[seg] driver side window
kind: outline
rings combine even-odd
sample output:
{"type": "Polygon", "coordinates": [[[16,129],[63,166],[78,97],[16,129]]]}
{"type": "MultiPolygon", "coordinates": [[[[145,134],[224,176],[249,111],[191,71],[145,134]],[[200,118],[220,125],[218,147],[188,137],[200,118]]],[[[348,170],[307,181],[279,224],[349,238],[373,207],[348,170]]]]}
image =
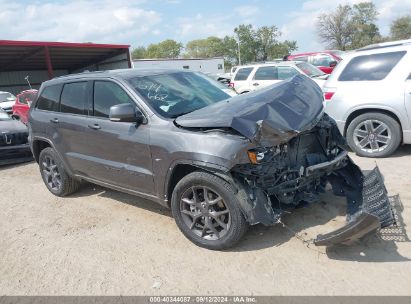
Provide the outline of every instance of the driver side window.
{"type": "Polygon", "coordinates": [[[113,82],[107,81],[94,81],[93,106],[93,116],[108,118],[109,117],[110,107],[115,105],[127,103],[134,104],[133,100],[129,96],[120,86],[113,82]]]}

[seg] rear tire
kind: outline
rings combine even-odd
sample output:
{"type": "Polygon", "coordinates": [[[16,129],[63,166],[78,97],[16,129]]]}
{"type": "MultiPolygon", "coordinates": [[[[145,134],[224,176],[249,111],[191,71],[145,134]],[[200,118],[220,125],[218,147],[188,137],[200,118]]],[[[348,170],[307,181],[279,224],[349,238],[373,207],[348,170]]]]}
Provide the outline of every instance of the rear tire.
{"type": "Polygon", "coordinates": [[[401,133],[401,128],[398,122],[393,118],[385,114],[377,112],[371,112],[360,115],[353,120],[348,127],[346,135],[348,144],[350,147],[357,155],[367,157],[386,157],[394,153],[399,146],[402,138],[401,133]]]}
{"type": "Polygon", "coordinates": [[[64,167],[63,163],[54,149],[50,147],[47,147],[40,152],[39,159],[39,166],[41,175],[46,186],[50,192],[57,196],[63,197],[68,195],[78,190],[80,186],[80,182],[70,177],[64,167]]]}
{"type": "Polygon", "coordinates": [[[183,234],[191,241],[198,246],[213,250],[220,250],[230,248],[240,240],[247,230],[248,225],[240,209],[238,200],[235,191],[231,185],[222,179],[214,175],[204,172],[193,172],[184,177],[178,182],[173,191],[171,203],[172,213],[177,225],[183,234]]]}

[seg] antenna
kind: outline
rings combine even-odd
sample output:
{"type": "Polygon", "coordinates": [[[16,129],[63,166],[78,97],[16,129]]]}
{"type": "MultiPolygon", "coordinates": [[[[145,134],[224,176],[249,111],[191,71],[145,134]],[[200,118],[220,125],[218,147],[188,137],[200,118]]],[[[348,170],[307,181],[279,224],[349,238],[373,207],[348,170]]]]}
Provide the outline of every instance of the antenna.
{"type": "Polygon", "coordinates": [[[30,88],[31,90],[32,88],[32,87],[29,80],[29,76],[27,75],[24,79],[26,80],[30,88]]]}

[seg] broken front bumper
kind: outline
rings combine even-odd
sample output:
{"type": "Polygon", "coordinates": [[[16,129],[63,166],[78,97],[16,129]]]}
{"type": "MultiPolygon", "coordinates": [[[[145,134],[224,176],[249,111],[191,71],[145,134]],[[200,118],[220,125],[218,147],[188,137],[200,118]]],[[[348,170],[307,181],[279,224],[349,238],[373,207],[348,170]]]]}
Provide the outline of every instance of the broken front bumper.
{"type": "Polygon", "coordinates": [[[395,219],[383,180],[383,178],[377,166],[369,173],[362,178],[361,193],[361,198],[362,204],[357,208],[351,205],[357,203],[348,201],[347,210],[357,210],[353,214],[347,213],[347,224],[339,229],[323,235],[318,235],[313,244],[319,246],[330,246],[338,244],[350,244],[356,240],[375,230],[395,224],[395,219]]]}

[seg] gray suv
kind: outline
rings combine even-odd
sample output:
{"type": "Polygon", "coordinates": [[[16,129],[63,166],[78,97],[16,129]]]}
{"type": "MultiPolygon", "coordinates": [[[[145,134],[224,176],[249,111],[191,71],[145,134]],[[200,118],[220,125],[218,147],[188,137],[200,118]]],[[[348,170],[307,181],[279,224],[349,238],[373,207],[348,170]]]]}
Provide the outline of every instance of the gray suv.
{"type": "Polygon", "coordinates": [[[232,246],[243,236],[249,225],[259,224],[270,225],[279,223],[284,210],[317,201],[327,182],[332,185],[335,193],[347,197],[347,226],[333,234],[322,235],[315,240],[318,245],[330,245],[358,238],[372,230],[391,224],[393,220],[384,185],[377,169],[366,178],[346,154],[344,141],[333,120],[323,113],[322,92],[314,82],[306,77],[298,76],[250,94],[230,98],[215,81],[199,73],[175,70],[128,70],[85,73],[57,78],[43,83],[29,113],[29,138],[33,154],[39,165],[42,178],[49,191],[58,196],[65,196],[78,189],[81,181],[86,181],[153,200],[171,209],[177,225],[188,239],[200,246],[211,249],[223,249],[232,246]]]}

